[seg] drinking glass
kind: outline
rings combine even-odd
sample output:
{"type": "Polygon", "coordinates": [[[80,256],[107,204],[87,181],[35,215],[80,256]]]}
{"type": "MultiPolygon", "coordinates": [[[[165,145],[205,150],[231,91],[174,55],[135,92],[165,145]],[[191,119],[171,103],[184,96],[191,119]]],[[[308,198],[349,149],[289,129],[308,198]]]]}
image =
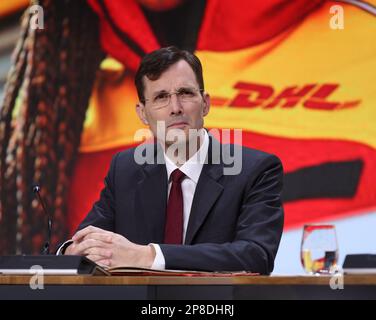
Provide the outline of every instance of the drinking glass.
{"type": "Polygon", "coordinates": [[[301,247],[301,260],[303,267],[308,274],[330,274],[335,273],[337,269],[338,253],[338,247],[335,226],[328,224],[316,225],[304,225],[301,247]]]}

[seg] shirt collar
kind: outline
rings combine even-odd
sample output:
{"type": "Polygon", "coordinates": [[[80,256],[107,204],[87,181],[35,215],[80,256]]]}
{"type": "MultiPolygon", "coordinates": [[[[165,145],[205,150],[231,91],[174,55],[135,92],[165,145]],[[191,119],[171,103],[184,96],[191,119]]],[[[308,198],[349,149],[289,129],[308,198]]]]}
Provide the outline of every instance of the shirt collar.
{"type": "Polygon", "coordinates": [[[172,172],[176,169],[178,169],[184,173],[188,178],[192,180],[197,184],[203,167],[203,165],[207,156],[209,144],[209,137],[207,131],[203,128],[203,133],[204,137],[203,142],[198,151],[190,158],[180,167],[176,166],[176,164],[172,162],[164,152],[164,156],[166,165],[168,180],[172,172]]]}

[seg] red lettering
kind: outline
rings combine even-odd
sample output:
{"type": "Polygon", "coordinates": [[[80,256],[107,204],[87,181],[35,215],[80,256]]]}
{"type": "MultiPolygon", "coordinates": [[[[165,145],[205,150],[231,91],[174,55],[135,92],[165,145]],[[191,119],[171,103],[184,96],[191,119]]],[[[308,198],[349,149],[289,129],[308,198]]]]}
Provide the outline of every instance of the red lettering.
{"type": "Polygon", "coordinates": [[[215,96],[211,96],[210,99],[212,105],[217,106],[226,106],[229,100],[228,98],[223,98],[215,96]]]}
{"type": "Polygon", "coordinates": [[[309,84],[301,86],[291,86],[284,89],[278,94],[273,97],[274,91],[272,86],[253,83],[241,82],[237,82],[234,86],[234,88],[239,90],[236,96],[231,100],[231,98],[217,97],[212,97],[212,104],[216,106],[225,106],[245,108],[263,107],[265,109],[270,109],[280,105],[281,108],[292,108],[302,104],[305,108],[312,109],[329,111],[348,108],[352,108],[358,106],[361,102],[361,100],[356,100],[340,102],[334,101],[328,101],[328,99],[333,92],[338,89],[339,85],[337,84],[325,84],[321,85],[315,84],[309,84]],[[305,101],[303,100],[307,95],[311,93],[314,89],[318,89],[305,101]]]}
{"type": "Polygon", "coordinates": [[[330,102],[325,100],[340,86],[337,84],[324,84],[304,103],[304,107],[312,109],[327,110],[333,110],[338,109],[351,108],[356,106],[362,101],[360,100],[340,102],[330,102]]]}
{"type": "Polygon", "coordinates": [[[312,89],[316,87],[316,84],[309,84],[311,85],[306,85],[301,88],[298,88],[298,86],[295,86],[289,87],[285,89],[279,94],[275,97],[273,101],[267,104],[264,108],[272,108],[276,106],[283,100],[285,100],[285,103],[280,107],[285,108],[290,108],[294,107],[300,102],[302,98],[308,94],[312,89]]]}
{"type": "Polygon", "coordinates": [[[351,108],[358,106],[361,102],[361,100],[355,100],[353,101],[347,101],[342,104],[341,103],[340,109],[351,108]]]}
{"type": "Polygon", "coordinates": [[[330,102],[325,100],[337,89],[339,85],[337,84],[324,84],[304,103],[304,107],[312,109],[329,110],[333,110],[339,107],[341,103],[337,102],[330,102]]]}
{"type": "Polygon", "coordinates": [[[274,91],[271,86],[257,84],[251,83],[239,82],[235,84],[234,88],[238,89],[242,91],[247,91],[245,92],[241,92],[231,101],[229,105],[233,107],[253,108],[259,106],[272,96],[274,91]]]}

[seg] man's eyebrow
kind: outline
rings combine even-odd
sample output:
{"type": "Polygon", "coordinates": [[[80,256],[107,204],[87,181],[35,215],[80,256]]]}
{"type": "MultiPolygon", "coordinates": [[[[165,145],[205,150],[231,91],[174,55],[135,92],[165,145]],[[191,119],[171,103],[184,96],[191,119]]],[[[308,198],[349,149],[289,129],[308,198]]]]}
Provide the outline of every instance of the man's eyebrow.
{"type": "MultiPolygon", "coordinates": [[[[194,87],[189,85],[184,85],[179,87],[175,90],[172,91],[188,90],[187,89],[191,90],[195,88],[194,87]]],[[[152,93],[153,96],[156,96],[162,93],[168,93],[170,92],[164,89],[160,89],[162,90],[158,90],[152,93]]]]}
{"type": "Polygon", "coordinates": [[[191,86],[186,85],[188,86],[182,86],[177,89],[178,90],[187,89],[191,90],[195,88],[191,86]]]}
{"type": "Polygon", "coordinates": [[[160,90],[159,90],[152,93],[153,96],[156,96],[162,93],[168,93],[168,91],[164,89],[160,90]]]}

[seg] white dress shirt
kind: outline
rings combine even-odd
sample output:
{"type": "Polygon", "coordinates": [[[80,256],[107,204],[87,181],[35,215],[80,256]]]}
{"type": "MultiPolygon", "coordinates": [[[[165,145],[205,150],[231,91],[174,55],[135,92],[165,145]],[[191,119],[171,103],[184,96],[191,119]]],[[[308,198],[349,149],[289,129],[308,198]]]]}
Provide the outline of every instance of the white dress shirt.
{"type": "MultiPolygon", "coordinates": [[[[184,164],[179,167],[165,154],[164,155],[166,165],[168,184],[168,195],[169,195],[172,183],[170,180],[171,173],[176,169],[178,169],[186,175],[181,184],[183,199],[183,242],[184,244],[189,218],[193,199],[195,191],[208,151],[209,141],[208,133],[203,129],[204,138],[199,150],[189,159],[184,164]]],[[[165,259],[159,245],[152,243],[153,246],[156,252],[156,256],[151,268],[161,270],[165,269],[165,259]]]]}

